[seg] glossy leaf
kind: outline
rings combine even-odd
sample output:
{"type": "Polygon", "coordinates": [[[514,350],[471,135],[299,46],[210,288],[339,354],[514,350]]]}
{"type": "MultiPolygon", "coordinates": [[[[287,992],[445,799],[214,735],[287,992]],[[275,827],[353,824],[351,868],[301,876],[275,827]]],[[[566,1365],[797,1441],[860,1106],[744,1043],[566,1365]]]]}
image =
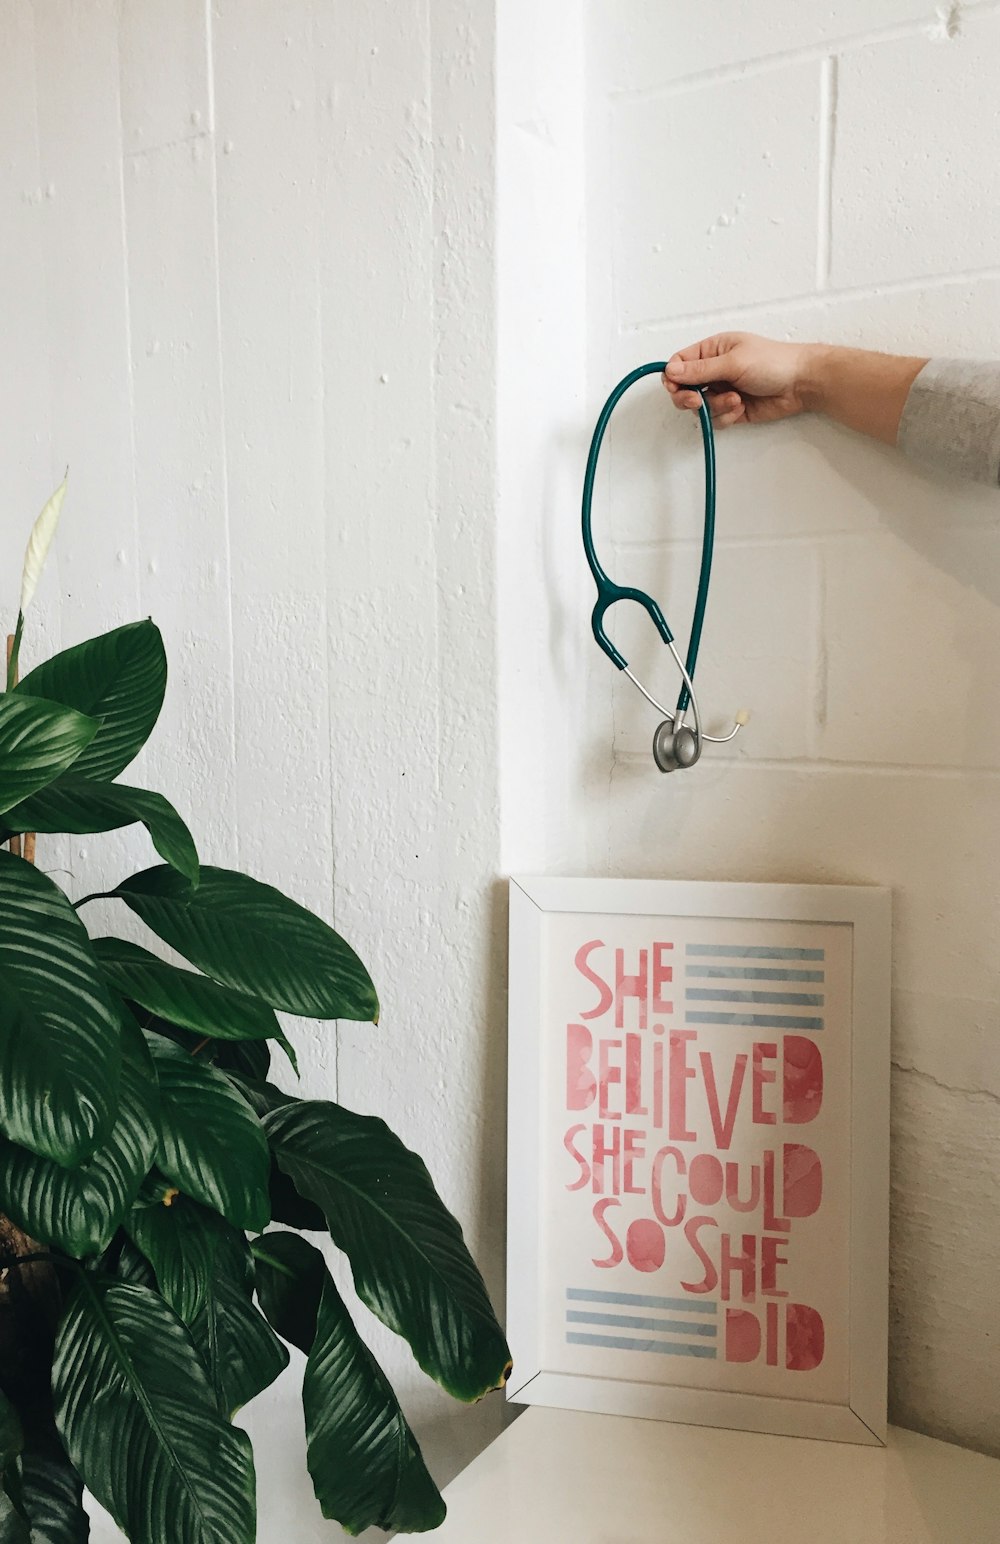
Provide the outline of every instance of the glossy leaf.
{"type": "Polygon", "coordinates": [[[154,727],[162,704],[167,676],[167,665],[160,632],[149,620],[121,627],[59,653],[30,672],[19,685],[18,694],[33,695],[72,707],[101,721],[100,729],[73,767],[77,775],[100,781],[114,779],[134,758],[154,727]]]}
{"type": "Polygon", "coordinates": [[[296,1097],[286,1093],[268,1080],[234,1073],[233,1081],[260,1119],[272,1112],[300,1102],[296,1097]]]}
{"type": "Polygon", "coordinates": [[[337,1521],[353,1536],[370,1526],[421,1533],[438,1527],[445,1518],[446,1506],[426,1468],[420,1448],[402,1412],[391,1385],[357,1331],[331,1277],[325,1273],[315,1340],[309,1353],[303,1384],[308,1469],[324,1516],[337,1521]]]}
{"type": "Polygon", "coordinates": [[[265,1227],[269,1219],[268,1180],[270,1157],[260,1122],[226,1075],[157,1035],[146,1035],[160,1084],[160,1106],[158,1164],[178,1188],[225,1216],[235,1227],[257,1231],[265,1227]]]}
{"type": "Polygon", "coordinates": [[[122,1283],[140,1285],[157,1290],[156,1276],[151,1264],[122,1228],[115,1236],[101,1260],[102,1270],[122,1283]]]}
{"type": "Polygon", "coordinates": [[[36,1153],[68,1166],[84,1163],[110,1133],[116,1115],[120,1064],[121,1014],[104,983],[85,930],[60,889],[34,867],[0,849],[0,1128],[8,1138],[36,1153]]]}
{"type": "MultiPolygon", "coordinates": [[[[56,703],[15,693],[0,694],[0,811],[7,811],[57,778],[76,762],[98,732],[99,724],[96,719],[56,703]]],[[[9,830],[18,829],[5,818],[4,827],[9,830]]]]}
{"type": "Polygon", "coordinates": [[[313,1202],[301,1196],[296,1189],[290,1177],[282,1171],[276,1162],[272,1162],[269,1187],[272,1221],[304,1231],[327,1232],[326,1219],[321,1209],[313,1202]]]}
{"type": "Polygon", "coordinates": [[[241,1042],[223,1041],[212,1047],[212,1058],[214,1065],[225,1071],[232,1071],[252,1079],[266,1078],[270,1065],[270,1050],[267,1041],[247,1041],[241,1042]]]}
{"type": "MultiPolygon", "coordinates": [[[[326,1219],[322,1210],[315,1203],[299,1194],[290,1176],[283,1171],[272,1156],[269,1187],[272,1220],[300,1230],[319,1232],[327,1231],[326,1219]]],[[[270,1112],[298,1102],[261,1077],[247,1075],[239,1070],[232,1079],[260,1118],[270,1112]]]]}
{"type": "Polygon", "coordinates": [[[109,981],[120,994],[155,1015],[202,1037],[231,1040],[252,1040],[281,1037],[281,1027],[273,1009],[264,1003],[222,986],[206,977],[169,964],[137,945],[114,938],[94,939],[93,947],[109,981]]]}
{"type": "Polygon", "coordinates": [[[275,1381],[288,1365],[288,1353],[250,1299],[249,1293],[231,1276],[218,1277],[201,1311],[191,1325],[192,1336],[211,1379],[220,1411],[229,1418],[275,1381]]]}
{"type": "Polygon", "coordinates": [[[0,1544],[31,1544],[28,1522],[14,1496],[20,1492],[20,1476],[16,1469],[8,1476],[3,1476],[0,1482],[0,1544]]]}
{"type": "Polygon", "coordinates": [[[220,1416],[212,1389],[187,1327],[157,1294],[140,1286],[111,1284],[87,1275],[82,1278],[67,1309],[57,1340],[53,1372],[57,1422],[70,1457],[86,1485],[135,1544],[252,1544],[255,1536],[254,1471],[249,1439],[220,1416]]]}
{"type": "Polygon", "coordinates": [[[325,923],[275,889],[233,871],[205,866],[197,889],[191,887],[169,868],[159,866],[127,879],[115,892],[155,933],[210,977],[285,1011],[320,1018],[377,1019],[378,999],[365,967],[349,945],[325,923]]]}
{"type": "Polygon", "coordinates": [[[23,1446],[23,1434],[20,1420],[16,1410],[4,1393],[0,1390],[0,1471],[5,1470],[10,1462],[19,1454],[23,1446]]]}
{"type": "Polygon", "coordinates": [[[285,1231],[264,1234],[252,1243],[257,1297],[269,1322],[281,1337],[308,1355],[315,1338],[320,1299],[327,1272],[322,1253],[296,1234],[285,1231]]]}
{"type": "Polygon", "coordinates": [[[127,1231],[140,1251],[153,1266],[159,1293],[189,1326],[200,1312],[212,1289],[216,1273],[233,1275],[248,1283],[250,1272],[250,1254],[244,1235],[215,1212],[183,1195],[177,1195],[168,1204],[156,1203],[134,1208],[126,1224],[127,1231]]]}
{"type": "Polygon", "coordinates": [[[54,1439],[43,1447],[29,1446],[22,1459],[22,1487],[23,1505],[29,1519],[31,1544],[86,1544],[90,1537],[89,1519],[83,1504],[82,1483],[61,1445],[54,1439]]]}
{"type": "Polygon", "coordinates": [[[18,1456],[22,1451],[24,1440],[21,1423],[16,1410],[4,1394],[0,1391],[0,1544],[29,1544],[28,1524],[23,1509],[18,1456]]]}
{"type": "Polygon", "coordinates": [[[359,1297],[381,1320],[408,1341],[420,1366],[455,1397],[470,1402],[504,1383],[510,1371],[510,1354],[480,1275],[466,1247],[460,1227],[439,1198],[423,1161],[406,1147],[380,1119],[354,1113],[333,1103],[295,1100],[265,1115],[263,1123],[274,1157],[300,1193],[323,1208],[333,1240],[349,1257],[359,1297]]]}
{"type": "Polygon", "coordinates": [[[79,1168],[69,1169],[0,1138],[0,1208],[32,1237],[80,1258],[105,1249],[128,1210],[155,1155],[158,1100],[156,1077],[151,1058],[137,1027],[124,1025],[120,1098],[116,1122],[106,1142],[79,1168]]]}
{"type": "Polygon", "coordinates": [[[199,872],[198,855],[189,829],[168,800],[158,793],[115,783],[94,781],[78,775],[74,772],[52,783],[31,797],[23,800],[4,814],[4,826],[15,832],[86,834],[106,832],[141,822],[145,826],[158,854],[189,882],[197,884],[199,872]]]}
{"type": "Polygon", "coordinates": [[[288,1363],[287,1353],[251,1302],[252,1264],[246,1238],[217,1214],[180,1195],[169,1206],[155,1205],[135,1209],[128,1225],[137,1246],[153,1266],[160,1293],[188,1325],[210,1378],[221,1411],[229,1417],[274,1381],[288,1363]]]}

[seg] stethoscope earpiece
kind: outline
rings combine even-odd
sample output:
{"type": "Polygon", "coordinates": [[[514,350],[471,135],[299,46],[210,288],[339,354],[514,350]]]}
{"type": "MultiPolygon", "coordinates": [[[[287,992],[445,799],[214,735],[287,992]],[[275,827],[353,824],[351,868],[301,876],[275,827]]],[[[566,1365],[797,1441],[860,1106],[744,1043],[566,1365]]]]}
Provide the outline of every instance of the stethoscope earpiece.
{"type": "Polygon", "coordinates": [[[705,467],[705,509],[701,564],[692,627],[685,660],[681,656],[659,604],[643,591],[614,583],[600,563],[592,540],[591,510],[598,456],[612,412],[623,394],[643,376],[663,373],[667,364],[662,361],[638,367],[620,381],[605,403],[594,431],[585,472],[582,509],[582,536],[586,556],[599,594],[591,616],[594,639],[618,670],[623,672],[652,706],[664,716],[653,739],[653,757],[661,773],[692,767],[699,760],[704,742],[725,743],[736,737],[750,715],[743,711],[737,715],[732,729],[724,736],[704,733],[693,681],[707,601],[714,544],[716,471],[711,416],[704,391],[696,387],[701,400],[699,418],[703,439],[705,467]],[[604,615],[620,600],[633,601],[644,609],[673,657],[683,682],[674,713],[656,699],[637,678],[605,632],[604,615]],[[694,723],[690,727],[683,722],[689,706],[694,723]]]}

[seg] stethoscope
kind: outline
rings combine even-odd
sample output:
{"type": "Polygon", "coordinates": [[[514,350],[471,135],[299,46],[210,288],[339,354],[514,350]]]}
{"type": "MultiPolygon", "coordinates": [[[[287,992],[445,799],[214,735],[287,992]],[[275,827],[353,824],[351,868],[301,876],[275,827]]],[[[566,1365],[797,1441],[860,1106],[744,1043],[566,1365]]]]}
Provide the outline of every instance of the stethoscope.
{"type": "Polygon", "coordinates": [[[695,387],[701,400],[699,416],[703,440],[705,467],[705,506],[701,566],[690,637],[685,660],[681,658],[672,633],[657,602],[643,590],[616,584],[601,566],[593,544],[591,510],[596,469],[603,438],[614,409],[627,390],[645,376],[664,373],[666,361],[643,364],[621,380],[605,402],[593,434],[585,474],[582,505],[582,536],[585,553],[599,593],[591,616],[595,640],[614,665],[631,680],[645,699],[664,717],[653,738],[653,754],[657,766],[663,773],[692,766],[699,760],[704,742],[723,744],[732,740],[748,720],[748,713],[737,713],[731,732],[721,736],[709,735],[703,730],[694,677],[708,596],[714,545],[716,492],[715,448],[711,417],[704,392],[695,387]],[[674,712],[659,702],[635,676],[628,663],[606,634],[603,621],[608,610],[620,600],[634,601],[646,611],[673,657],[682,678],[682,686],[674,712]],[[684,723],[689,706],[693,724],[684,723]]]}

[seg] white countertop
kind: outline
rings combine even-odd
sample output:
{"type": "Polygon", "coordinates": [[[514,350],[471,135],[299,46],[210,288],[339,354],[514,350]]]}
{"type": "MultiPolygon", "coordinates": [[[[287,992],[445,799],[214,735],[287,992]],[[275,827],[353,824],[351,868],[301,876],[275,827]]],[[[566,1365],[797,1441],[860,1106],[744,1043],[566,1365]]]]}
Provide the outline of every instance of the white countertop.
{"type": "Polygon", "coordinates": [[[887,1448],[882,1449],[532,1407],[445,1489],[449,1517],[434,1537],[441,1544],[1000,1544],[1000,1462],[893,1427],[887,1448]]]}

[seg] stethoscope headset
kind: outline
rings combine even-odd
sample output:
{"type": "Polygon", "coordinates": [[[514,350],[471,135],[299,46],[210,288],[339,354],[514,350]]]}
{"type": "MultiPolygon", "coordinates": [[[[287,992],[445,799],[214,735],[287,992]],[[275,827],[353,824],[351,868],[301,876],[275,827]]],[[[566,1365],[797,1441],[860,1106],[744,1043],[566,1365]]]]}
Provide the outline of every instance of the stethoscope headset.
{"type": "Polygon", "coordinates": [[[699,418],[703,440],[705,469],[705,500],[701,565],[691,631],[685,659],[681,658],[672,633],[656,600],[640,589],[618,585],[605,571],[596,554],[592,535],[591,510],[597,463],[604,435],[615,407],[628,389],[645,376],[664,373],[666,361],[648,363],[635,369],[620,381],[604,404],[592,438],[585,473],[582,506],[582,534],[585,553],[599,593],[592,614],[592,631],[599,646],[617,668],[625,673],[646,700],[663,716],[653,738],[653,757],[661,773],[692,767],[699,759],[705,742],[724,744],[734,739],[749,718],[745,711],[736,715],[733,728],[725,735],[706,734],[693,684],[708,597],[715,537],[716,471],[713,428],[705,393],[694,386],[700,398],[699,418]],[[636,677],[605,631],[604,620],[610,607],[623,600],[635,602],[646,611],[672,655],[683,681],[674,712],[659,702],[636,677]],[[690,707],[692,723],[684,722],[690,707]]]}

